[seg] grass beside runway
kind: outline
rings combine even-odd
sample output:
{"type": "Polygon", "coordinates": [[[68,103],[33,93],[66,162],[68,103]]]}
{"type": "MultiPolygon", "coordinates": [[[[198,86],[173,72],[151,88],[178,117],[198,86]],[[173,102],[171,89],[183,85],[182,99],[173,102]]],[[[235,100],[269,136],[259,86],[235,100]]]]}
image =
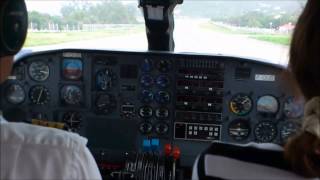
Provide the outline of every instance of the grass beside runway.
{"type": "Polygon", "coordinates": [[[201,27],[207,30],[218,32],[226,34],[243,35],[245,35],[249,37],[250,38],[262,41],[264,41],[280,45],[288,45],[290,44],[291,36],[288,34],[267,34],[263,33],[251,32],[243,30],[235,30],[222,26],[212,23],[205,23],[201,25],[201,27]]]}
{"type": "Polygon", "coordinates": [[[265,41],[277,44],[285,45],[289,45],[291,39],[289,35],[251,35],[248,37],[255,39],[263,41],[265,41]]]}
{"type": "Polygon", "coordinates": [[[76,32],[78,31],[72,32],[30,32],[28,33],[26,41],[24,47],[40,46],[45,45],[51,45],[77,41],[90,40],[99,39],[108,37],[119,36],[127,35],[131,34],[142,33],[144,32],[144,26],[140,25],[129,28],[122,28],[106,30],[102,31],[88,32],[76,32]]]}

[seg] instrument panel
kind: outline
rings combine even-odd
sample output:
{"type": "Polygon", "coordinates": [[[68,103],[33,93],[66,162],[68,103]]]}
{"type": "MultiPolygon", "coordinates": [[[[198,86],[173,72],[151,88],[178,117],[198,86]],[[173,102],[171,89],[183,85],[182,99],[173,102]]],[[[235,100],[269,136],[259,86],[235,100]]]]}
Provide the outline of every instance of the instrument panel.
{"type": "Polygon", "coordinates": [[[5,118],[11,121],[22,121],[40,125],[45,124],[77,133],[89,139],[88,145],[98,162],[122,162],[130,154],[148,150],[148,147],[160,154],[167,143],[180,147],[181,151],[180,165],[186,167],[191,167],[197,155],[213,141],[219,141],[232,143],[267,142],[282,144],[299,128],[299,119],[303,114],[304,100],[293,95],[291,88],[283,85],[282,67],[247,59],[233,57],[189,54],[177,54],[149,52],[131,52],[80,50],[57,50],[45,52],[35,53],[23,57],[15,63],[12,76],[2,87],[1,93],[1,103],[5,118]],[[155,143],[148,146],[148,140],[155,143]]]}

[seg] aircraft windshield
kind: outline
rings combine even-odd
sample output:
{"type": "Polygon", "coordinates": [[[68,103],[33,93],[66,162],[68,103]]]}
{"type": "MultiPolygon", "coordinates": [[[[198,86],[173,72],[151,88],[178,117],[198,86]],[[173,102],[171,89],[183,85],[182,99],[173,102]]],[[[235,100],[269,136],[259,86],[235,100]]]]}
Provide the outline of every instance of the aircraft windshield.
{"type": "MultiPolygon", "coordinates": [[[[175,9],[175,30],[174,35],[176,47],[175,52],[190,52],[229,55],[262,59],[273,63],[286,64],[288,60],[288,49],[290,41],[290,37],[298,17],[302,10],[305,4],[305,0],[293,0],[289,1],[279,0],[268,1],[254,0],[245,1],[234,0],[214,1],[186,0],[182,5],[178,5],[175,9]]],[[[144,20],[141,12],[137,7],[138,1],[134,0],[128,1],[117,0],[109,1],[102,0],[96,1],[85,0],[77,1],[63,1],[59,0],[47,1],[26,0],[27,6],[29,13],[29,31],[26,43],[25,48],[41,49],[62,48],[116,49],[123,50],[147,50],[147,42],[145,32],[144,20]]]]}

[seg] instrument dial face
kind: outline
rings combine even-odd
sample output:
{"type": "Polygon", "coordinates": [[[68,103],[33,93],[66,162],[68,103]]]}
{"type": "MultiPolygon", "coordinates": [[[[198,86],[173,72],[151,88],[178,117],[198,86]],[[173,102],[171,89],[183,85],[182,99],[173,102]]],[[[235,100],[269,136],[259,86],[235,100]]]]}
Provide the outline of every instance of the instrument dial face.
{"type": "Polygon", "coordinates": [[[50,74],[50,70],[48,64],[44,62],[38,61],[34,62],[32,62],[29,67],[29,74],[31,78],[32,79],[36,81],[41,82],[47,80],[50,74]]]}
{"type": "Polygon", "coordinates": [[[143,87],[148,88],[152,87],[154,82],[154,80],[152,76],[150,75],[143,75],[140,79],[140,83],[143,87]]]}
{"type": "Polygon", "coordinates": [[[140,97],[141,95],[141,102],[144,103],[151,103],[153,101],[154,97],[153,92],[149,90],[142,90],[140,97]]]}
{"type": "Polygon", "coordinates": [[[304,100],[301,98],[290,97],[286,99],[284,106],[284,113],[287,118],[294,119],[302,117],[304,112],[304,100]]]}
{"type": "Polygon", "coordinates": [[[71,85],[65,85],[61,90],[61,98],[64,103],[68,105],[80,105],[83,99],[83,93],[79,86],[71,85]]]}
{"type": "Polygon", "coordinates": [[[163,135],[167,134],[169,130],[169,126],[165,123],[161,122],[161,123],[156,124],[155,129],[157,134],[162,135],[163,135]]]}
{"type": "Polygon", "coordinates": [[[155,114],[158,119],[167,119],[169,116],[169,109],[165,107],[161,107],[157,109],[156,110],[155,114]]]}
{"type": "Polygon", "coordinates": [[[229,136],[231,136],[234,140],[238,141],[242,141],[247,139],[249,137],[251,129],[249,121],[245,119],[237,119],[230,123],[228,131],[229,131],[229,136]]]}
{"type": "Polygon", "coordinates": [[[280,136],[281,140],[283,143],[287,142],[288,138],[289,138],[294,135],[295,135],[297,131],[299,128],[298,124],[294,122],[289,122],[289,121],[287,122],[281,127],[280,132],[280,136]]]}
{"type": "Polygon", "coordinates": [[[157,65],[157,69],[161,72],[165,72],[163,73],[168,72],[169,72],[172,66],[172,63],[168,60],[163,60],[159,61],[157,65]]]}
{"type": "Polygon", "coordinates": [[[157,102],[157,103],[162,104],[166,104],[170,102],[171,100],[171,98],[169,92],[165,91],[160,91],[156,93],[155,98],[157,102]]]}
{"type": "Polygon", "coordinates": [[[83,116],[79,113],[77,112],[68,112],[63,115],[63,120],[61,120],[65,123],[66,123],[68,129],[73,132],[78,132],[81,126],[83,120],[83,116]]]}
{"type": "Polygon", "coordinates": [[[116,78],[113,72],[109,69],[103,69],[99,71],[98,71],[96,75],[96,85],[97,89],[103,91],[107,91],[114,86],[115,80],[116,78]]]}
{"type": "Polygon", "coordinates": [[[105,94],[101,94],[103,95],[99,95],[95,103],[96,107],[98,112],[104,114],[109,114],[113,112],[116,108],[117,107],[117,103],[116,99],[113,95],[105,94]]]}
{"type": "Polygon", "coordinates": [[[268,121],[263,121],[265,122],[259,122],[261,123],[257,124],[254,130],[254,132],[257,142],[265,143],[270,142],[271,142],[276,138],[277,132],[277,127],[273,123],[268,121]]]}
{"type": "Polygon", "coordinates": [[[51,97],[50,96],[49,90],[45,87],[40,85],[36,85],[38,86],[33,86],[30,90],[29,95],[30,99],[33,104],[42,105],[47,104],[50,100],[51,97]]]}
{"type": "Polygon", "coordinates": [[[257,112],[264,114],[276,114],[278,112],[279,108],[279,101],[273,96],[267,95],[259,98],[257,102],[257,112]]]}
{"type": "Polygon", "coordinates": [[[230,105],[231,112],[239,116],[243,116],[248,114],[252,110],[253,104],[252,100],[251,99],[248,95],[242,94],[236,94],[231,100],[229,105],[230,105]]]}
{"type": "Polygon", "coordinates": [[[151,118],[153,115],[153,111],[152,107],[148,106],[144,106],[139,109],[139,113],[140,117],[147,119],[147,118],[151,118]]]}
{"type": "Polygon", "coordinates": [[[77,80],[81,79],[83,72],[83,64],[81,60],[77,59],[64,59],[63,62],[63,75],[66,79],[73,80],[77,80]]]}
{"type": "Polygon", "coordinates": [[[25,92],[22,86],[17,84],[13,84],[9,86],[6,90],[6,97],[7,101],[11,103],[11,104],[15,104],[16,105],[21,103],[25,101],[26,96],[25,92]]]}
{"type": "Polygon", "coordinates": [[[168,76],[164,75],[161,75],[157,77],[156,82],[157,86],[162,89],[165,88],[169,87],[170,83],[170,78],[168,76]]]}

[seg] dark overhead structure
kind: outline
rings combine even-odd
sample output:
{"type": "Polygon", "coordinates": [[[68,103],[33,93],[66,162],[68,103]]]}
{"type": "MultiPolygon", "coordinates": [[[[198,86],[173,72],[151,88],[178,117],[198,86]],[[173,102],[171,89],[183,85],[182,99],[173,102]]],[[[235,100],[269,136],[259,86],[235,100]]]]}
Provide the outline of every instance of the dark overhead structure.
{"type": "Polygon", "coordinates": [[[144,16],[146,28],[147,37],[148,41],[148,49],[151,51],[174,51],[175,46],[173,37],[174,25],[174,20],[173,13],[174,9],[177,4],[182,4],[184,0],[140,0],[139,7],[142,8],[144,16]]]}

